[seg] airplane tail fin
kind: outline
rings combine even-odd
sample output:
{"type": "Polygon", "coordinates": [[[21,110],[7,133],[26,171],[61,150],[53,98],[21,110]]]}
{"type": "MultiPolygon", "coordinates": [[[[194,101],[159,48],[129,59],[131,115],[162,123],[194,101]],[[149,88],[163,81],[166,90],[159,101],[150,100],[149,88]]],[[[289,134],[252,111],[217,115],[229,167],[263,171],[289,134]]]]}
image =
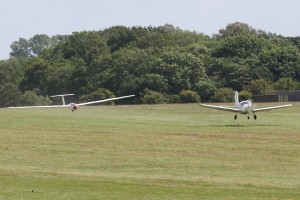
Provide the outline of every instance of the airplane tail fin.
{"type": "Polygon", "coordinates": [[[237,91],[235,91],[234,94],[235,102],[235,106],[238,107],[239,105],[239,95],[237,91]]]}

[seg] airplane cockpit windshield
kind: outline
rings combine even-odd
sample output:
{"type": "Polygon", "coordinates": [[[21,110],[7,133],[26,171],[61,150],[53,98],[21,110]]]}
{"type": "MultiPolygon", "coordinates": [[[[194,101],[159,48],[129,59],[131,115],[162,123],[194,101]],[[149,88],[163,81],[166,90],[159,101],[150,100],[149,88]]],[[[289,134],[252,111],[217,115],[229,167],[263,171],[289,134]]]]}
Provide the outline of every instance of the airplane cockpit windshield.
{"type": "Polygon", "coordinates": [[[242,106],[249,105],[249,102],[247,101],[243,101],[239,104],[242,106]]]}

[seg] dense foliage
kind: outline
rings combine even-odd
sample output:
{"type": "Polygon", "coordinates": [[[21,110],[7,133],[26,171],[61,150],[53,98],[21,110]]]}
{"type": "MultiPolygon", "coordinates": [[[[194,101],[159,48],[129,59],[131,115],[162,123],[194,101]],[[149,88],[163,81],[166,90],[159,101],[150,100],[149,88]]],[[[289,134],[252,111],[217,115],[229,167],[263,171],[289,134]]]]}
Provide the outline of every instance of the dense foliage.
{"type": "Polygon", "coordinates": [[[300,89],[300,55],[299,51],[300,37],[285,37],[252,28],[246,24],[237,22],[228,25],[217,34],[210,37],[200,33],[182,30],[169,24],[157,27],[131,27],[117,26],[98,31],[89,31],[75,32],[71,35],[49,37],[43,34],[34,36],[28,40],[21,38],[11,44],[11,59],[0,61],[0,93],[1,97],[0,106],[11,106],[23,104],[45,104],[52,101],[47,96],[64,93],[76,93],[77,100],[86,101],[96,98],[135,94],[136,98],[132,100],[122,101],[128,103],[171,103],[209,101],[230,101],[226,95],[234,90],[245,91],[246,96],[268,93],[274,90],[295,90],[300,89]],[[223,96],[221,100],[219,96],[223,96]]]}

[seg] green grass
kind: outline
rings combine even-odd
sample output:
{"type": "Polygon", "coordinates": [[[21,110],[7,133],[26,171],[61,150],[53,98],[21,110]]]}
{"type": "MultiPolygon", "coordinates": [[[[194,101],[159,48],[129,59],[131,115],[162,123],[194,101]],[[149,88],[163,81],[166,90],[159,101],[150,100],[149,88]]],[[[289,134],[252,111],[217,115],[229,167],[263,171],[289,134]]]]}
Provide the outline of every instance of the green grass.
{"type": "Polygon", "coordinates": [[[73,113],[66,109],[0,109],[0,199],[300,199],[300,104],[296,103],[290,108],[273,111],[258,113],[258,120],[247,120],[246,115],[239,115],[237,121],[233,120],[233,114],[200,107],[196,104],[170,105],[108,106],[83,107],[73,113]]]}

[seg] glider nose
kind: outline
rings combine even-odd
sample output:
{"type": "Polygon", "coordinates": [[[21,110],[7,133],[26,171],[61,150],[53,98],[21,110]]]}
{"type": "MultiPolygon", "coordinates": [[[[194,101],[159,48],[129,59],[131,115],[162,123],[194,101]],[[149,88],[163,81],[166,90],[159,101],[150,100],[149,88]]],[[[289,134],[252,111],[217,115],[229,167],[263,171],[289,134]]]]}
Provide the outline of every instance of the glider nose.
{"type": "Polygon", "coordinates": [[[73,105],[73,110],[77,110],[78,108],[78,106],[77,105],[73,105]]]}
{"type": "Polygon", "coordinates": [[[78,107],[75,103],[71,103],[69,106],[70,110],[73,111],[78,109],[78,107]]]}

